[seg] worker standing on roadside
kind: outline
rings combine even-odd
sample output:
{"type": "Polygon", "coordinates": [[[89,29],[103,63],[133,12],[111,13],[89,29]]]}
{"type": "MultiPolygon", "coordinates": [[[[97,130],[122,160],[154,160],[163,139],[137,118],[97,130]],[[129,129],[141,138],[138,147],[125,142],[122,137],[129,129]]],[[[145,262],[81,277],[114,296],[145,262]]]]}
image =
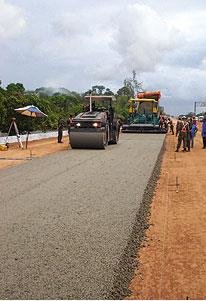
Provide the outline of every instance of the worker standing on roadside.
{"type": "Polygon", "coordinates": [[[202,133],[203,145],[203,149],[206,149],[206,115],[205,113],[204,118],[202,124],[202,133]]]}
{"type": "Polygon", "coordinates": [[[186,151],[187,132],[187,126],[189,131],[189,127],[185,116],[183,116],[182,119],[181,123],[179,123],[178,134],[178,141],[177,145],[176,152],[178,152],[180,148],[182,143],[183,143],[183,151],[186,151]]]}
{"type": "Polygon", "coordinates": [[[187,120],[189,124],[190,129],[191,129],[193,124],[193,120],[192,117],[188,117],[188,120],[187,120]]]}
{"type": "Polygon", "coordinates": [[[186,121],[186,127],[185,125],[186,131],[185,138],[186,140],[185,145],[186,143],[186,147],[188,151],[189,153],[190,151],[190,147],[191,133],[192,123],[192,119],[190,118],[189,117],[186,121]]]}
{"type": "Polygon", "coordinates": [[[70,114],[68,119],[67,122],[68,132],[68,136],[70,134],[70,130],[73,119],[73,115],[70,114]]]}
{"type": "Polygon", "coordinates": [[[121,133],[122,129],[123,123],[121,119],[118,119],[119,132],[120,131],[121,133]]]}
{"type": "Polygon", "coordinates": [[[162,129],[163,129],[163,122],[164,124],[163,116],[160,116],[159,119],[159,128],[162,129]]]}
{"type": "Polygon", "coordinates": [[[179,132],[182,125],[182,121],[181,117],[179,117],[176,124],[176,137],[177,137],[179,132]]]}
{"type": "Polygon", "coordinates": [[[167,117],[164,117],[164,127],[166,130],[167,132],[168,130],[168,122],[167,117]]]}
{"type": "Polygon", "coordinates": [[[198,130],[196,123],[196,120],[193,120],[193,122],[190,132],[191,147],[192,149],[194,146],[194,139],[196,134],[198,130]]]}
{"type": "Polygon", "coordinates": [[[172,133],[173,136],[174,134],[174,127],[172,119],[169,119],[170,133],[172,133]]]}
{"type": "Polygon", "coordinates": [[[58,143],[63,143],[62,140],[63,134],[64,120],[61,118],[60,117],[58,124],[58,143]]]}

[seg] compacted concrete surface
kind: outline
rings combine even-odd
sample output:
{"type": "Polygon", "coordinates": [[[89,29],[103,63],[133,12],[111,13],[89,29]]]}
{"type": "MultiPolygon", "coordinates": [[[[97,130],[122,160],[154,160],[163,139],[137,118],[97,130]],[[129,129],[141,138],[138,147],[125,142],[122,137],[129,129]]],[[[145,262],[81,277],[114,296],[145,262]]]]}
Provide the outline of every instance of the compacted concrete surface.
{"type": "Polygon", "coordinates": [[[69,150],[36,159],[15,167],[0,170],[0,299],[104,299],[108,297],[108,292],[114,290],[117,267],[130,239],[136,217],[146,188],[164,141],[164,135],[154,135],[122,134],[118,145],[111,145],[105,150],[69,150]]]}

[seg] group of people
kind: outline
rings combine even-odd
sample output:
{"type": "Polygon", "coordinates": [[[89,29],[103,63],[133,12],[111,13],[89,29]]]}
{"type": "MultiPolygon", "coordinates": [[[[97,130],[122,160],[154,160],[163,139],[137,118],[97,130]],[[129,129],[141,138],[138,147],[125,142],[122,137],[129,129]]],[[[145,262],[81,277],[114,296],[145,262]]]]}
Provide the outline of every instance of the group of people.
{"type": "MultiPolygon", "coordinates": [[[[183,145],[183,151],[187,151],[190,152],[190,149],[194,147],[194,142],[196,134],[198,130],[197,123],[195,116],[194,117],[190,117],[182,116],[184,117],[179,117],[179,118],[176,125],[176,135],[178,138],[178,140],[176,148],[177,153],[180,149],[181,145],[183,145]]],[[[201,131],[203,142],[203,148],[206,149],[206,115],[205,113],[204,119],[202,123],[202,133],[201,131]]]]}
{"type": "Polygon", "coordinates": [[[168,132],[168,129],[172,134],[173,136],[174,134],[174,125],[172,119],[168,118],[170,117],[163,116],[161,115],[159,119],[159,126],[161,129],[165,128],[168,132]]]}
{"type": "MultiPolygon", "coordinates": [[[[65,125],[64,119],[62,118],[60,118],[58,124],[58,138],[57,136],[58,143],[63,143],[62,141],[63,133],[63,129],[65,125]]],[[[73,119],[73,115],[70,114],[67,120],[68,135],[69,133],[70,135],[70,130],[73,119]]]]}

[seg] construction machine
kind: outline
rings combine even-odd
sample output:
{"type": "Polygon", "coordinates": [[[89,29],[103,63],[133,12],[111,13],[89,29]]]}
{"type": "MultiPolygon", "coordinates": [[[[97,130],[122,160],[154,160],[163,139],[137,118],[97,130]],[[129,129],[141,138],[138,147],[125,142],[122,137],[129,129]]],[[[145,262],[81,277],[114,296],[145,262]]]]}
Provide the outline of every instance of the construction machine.
{"type": "Polygon", "coordinates": [[[124,133],[167,133],[167,128],[159,126],[159,122],[160,116],[163,112],[163,107],[159,107],[159,102],[161,95],[160,91],[156,91],[154,92],[142,92],[137,94],[137,98],[129,100],[128,111],[129,111],[129,115],[128,119],[127,124],[123,124],[122,131],[124,133]]]}
{"type": "Polygon", "coordinates": [[[109,144],[117,144],[119,137],[120,126],[115,114],[112,104],[115,100],[115,96],[97,96],[91,95],[84,97],[84,102],[83,111],[75,117],[73,119],[70,130],[70,144],[72,148],[87,148],[104,149],[109,144]]]}

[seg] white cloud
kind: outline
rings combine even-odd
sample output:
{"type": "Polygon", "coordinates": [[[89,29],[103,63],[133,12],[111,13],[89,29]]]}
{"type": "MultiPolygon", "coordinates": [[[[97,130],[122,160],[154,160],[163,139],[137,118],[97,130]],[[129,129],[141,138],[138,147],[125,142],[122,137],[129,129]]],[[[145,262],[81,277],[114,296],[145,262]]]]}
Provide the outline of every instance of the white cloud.
{"type": "Polygon", "coordinates": [[[190,11],[180,13],[172,17],[168,21],[168,23],[179,31],[180,35],[182,38],[181,42],[175,50],[167,55],[164,59],[163,64],[167,64],[174,65],[174,64],[180,67],[197,68],[202,68],[202,62],[205,58],[206,54],[206,43],[205,39],[206,25],[206,20],[205,18],[206,10],[199,11],[194,9],[191,13],[190,11]]]}
{"type": "Polygon", "coordinates": [[[88,35],[91,29],[90,27],[89,20],[86,20],[85,16],[80,13],[79,15],[70,12],[66,12],[61,18],[53,22],[53,27],[56,34],[62,36],[68,40],[71,40],[73,37],[78,36],[83,36],[88,35]]]}
{"type": "Polygon", "coordinates": [[[125,77],[130,77],[132,69],[136,69],[138,80],[143,81],[144,89],[160,89],[162,93],[162,101],[169,112],[181,110],[185,112],[191,110],[194,99],[205,99],[204,94],[206,75],[206,43],[205,39],[206,25],[206,3],[202,0],[187,0],[187,7],[183,1],[173,0],[164,1],[160,0],[98,0],[61,0],[61,6],[58,0],[0,0],[0,38],[7,41],[1,45],[1,57],[0,68],[2,72],[1,78],[3,82],[18,81],[23,82],[28,89],[44,85],[63,86],[71,90],[84,91],[94,84],[99,83],[116,90],[121,86],[125,77]],[[26,25],[27,26],[26,34],[20,35],[26,25]],[[25,19],[25,10],[28,18],[25,19]]]}
{"type": "Polygon", "coordinates": [[[8,2],[4,0],[0,0],[0,38],[4,39],[7,38],[12,38],[21,33],[24,28],[25,28],[26,22],[23,10],[18,7],[8,3],[8,2]]]}
{"type": "Polygon", "coordinates": [[[187,42],[193,41],[193,42],[203,38],[205,34],[206,29],[206,25],[205,10],[197,10],[193,9],[192,11],[187,11],[177,14],[169,20],[169,24],[175,28],[183,34],[187,42]]]}
{"type": "Polygon", "coordinates": [[[173,66],[163,66],[163,65],[157,68],[156,72],[148,72],[142,74],[142,79],[144,82],[144,87],[149,90],[161,90],[162,97],[161,102],[166,108],[168,112],[175,114],[185,113],[192,111],[194,106],[194,102],[204,100],[206,99],[205,88],[206,70],[200,70],[196,68],[183,67],[175,65],[173,66]]]}
{"type": "Polygon", "coordinates": [[[138,72],[155,70],[155,68],[161,61],[165,53],[174,49],[178,46],[179,38],[178,31],[173,28],[166,23],[157,12],[148,6],[136,3],[137,4],[129,5],[120,14],[117,19],[116,32],[114,36],[114,46],[116,50],[122,57],[122,64],[130,70],[134,69],[138,72]]]}
{"type": "Polygon", "coordinates": [[[134,68],[138,72],[154,70],[161,61],[165,53],[172,50],[177,46],[179,37],[178,32],[166,23],[154,10],[147,6],[138,4],[129,5],[126,3],[120,7],[118,6],[112,6],[108,3],[103,6],[88,8],[80,10],[78,14],[70,11],[66,11],[60,15],[52,23],[52,30],[53,34],[38,46],[40,55],[47,57],[51,64],[59,64],[67,66],[73,66],[73,70],[81,67],[81,76],[87,77],[89,81],[101,81],[109,83],[123,81],[125,75],[129,75],[134,68]]]}
{"type": "MultiPolygon", "coordinates": [[[[67,66],[70,72],[76,73],[77,69],[79,70],[79,77],[83,77],[89,81],[106,81],[113,78],[114,80],[114,68],[116,71],[116,66],[120,64],[119,55],[110,46],[112,39],[112,32],[111,19],[114,14],[113,9],[107,12],[107,8],[102,9],[91,8],[93,9],[84,9],[77,14],[66,11],[57,18],[52,24],[50,37],[38,45],[39,57],[46,57],[50,64],[57,65],[67,66]]],[[[73,82],[75,80],[74,76],[70,76],[68,73],[63,76],[70,82],[71,77],[73,82]]],[[[48,78],[48,82],[53,81],[53,79],[48,78]]],[[[75,82],[79,82],[77,78],[75,82]]]]}

